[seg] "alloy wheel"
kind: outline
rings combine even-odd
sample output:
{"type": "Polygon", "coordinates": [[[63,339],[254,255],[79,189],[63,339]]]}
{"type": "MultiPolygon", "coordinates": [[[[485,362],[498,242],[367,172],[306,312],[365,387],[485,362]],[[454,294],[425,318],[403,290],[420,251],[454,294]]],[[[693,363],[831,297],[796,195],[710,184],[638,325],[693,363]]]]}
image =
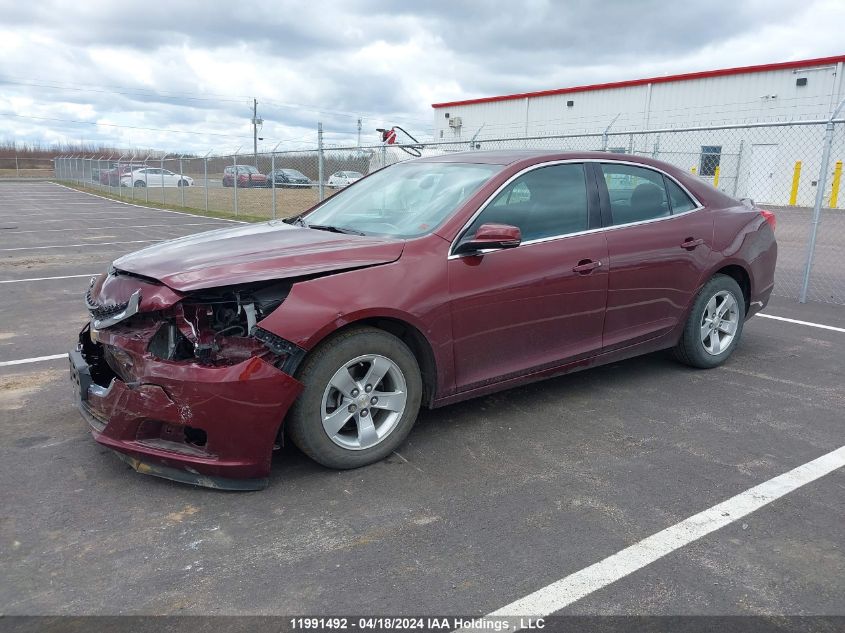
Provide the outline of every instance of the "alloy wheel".
{"type": "Polygon", "coordinates": [[[321,409],[323,429],[332,441],[343,448],[351,450],[364,450],[379,444],[393,431],[404,413],[408,396],[405,377],[398,365],[387,357],[375,354],[368,354],[354,358],[336,371],[324,391],[321,409]]]}
{"type": "Polygon", "coordinates": [[[725,290],[721,290],[714,295],[705,306],[700,325],[700,338],[706,353],[716,356],[724,352],[733,343],[739,322],[739,313],[737,301],[733,294],[725,290]]]}

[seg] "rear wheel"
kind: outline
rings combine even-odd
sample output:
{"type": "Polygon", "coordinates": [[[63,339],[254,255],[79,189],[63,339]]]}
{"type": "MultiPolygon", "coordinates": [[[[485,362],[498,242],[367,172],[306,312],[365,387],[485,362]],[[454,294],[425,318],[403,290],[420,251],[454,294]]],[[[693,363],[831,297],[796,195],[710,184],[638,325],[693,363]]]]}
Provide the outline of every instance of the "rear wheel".
{"type": "Polygon", "coordinates": [[[188,185],[187,181],[183,180],[179,180],[177,184],[178,187],[188,186],[188,185]]]}
{"type": "Polygon", "coordinates": [[[733,352],[739,343],[745,318],[745,300],[742,292],[736,281],[727,275],[717,274],[706,283],[699,293],[693,305],[681,338],[674,351],[677,359],[691,366],[701,368],[710,368],[722,364],[733,352]]]}
{"type": "Polygon", "coordinates": [[[410,349],[399,339],[384,331],[368,327],[360,327],[343,332],[322,344],[305,360],[298,377],[305,387],[288,415],[287,431],[294,444],[315,461],[327,467],[343,469],[359,467],[381,460],[392,452],[405,438],[415,422],[421,401],[422,385],[419,367],[410,349]]]}
{"type": "Polygon", "coordinates": [[[139,188],[147,186],[146,185],[146,183],[142,180],[138,180],[134,182],[134,186],[139,188]]]}

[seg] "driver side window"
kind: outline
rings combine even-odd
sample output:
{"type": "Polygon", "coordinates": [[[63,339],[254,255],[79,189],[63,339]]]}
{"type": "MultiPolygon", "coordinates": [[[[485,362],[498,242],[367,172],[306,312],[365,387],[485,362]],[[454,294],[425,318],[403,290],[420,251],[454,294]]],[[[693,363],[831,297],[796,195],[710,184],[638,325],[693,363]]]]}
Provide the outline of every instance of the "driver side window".
{"type": "Polygon", "coordinates": [[[587,189],[583,164],[564,164],[538,168],[524,174],[513,181],[499,193],[472,223],[465,235],[471,238],[482,224],[495,223],[515,226],[520,229],[523,242],[545,238],[561,236],[587,230],[589,221],[587,189]]]}

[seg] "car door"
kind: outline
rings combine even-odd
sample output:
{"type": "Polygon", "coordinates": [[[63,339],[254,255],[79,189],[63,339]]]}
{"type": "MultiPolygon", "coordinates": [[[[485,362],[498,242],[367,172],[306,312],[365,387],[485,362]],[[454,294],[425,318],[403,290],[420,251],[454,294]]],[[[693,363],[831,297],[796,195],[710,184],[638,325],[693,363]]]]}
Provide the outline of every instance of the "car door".
{"type": "Polygon", "coordinates": [[[671,177],[647,166],[626,163],[602,162],[596,166],[607,238],[609,257],[609,274],[607,304],[603,338],[606,351],[637,344],[666,333],[679,323],[694,295],[712,249],[713,229],[713,216],[671,177]]]}
{"type": "Polygon", "coordinates": [[[482,224],[495,223],[517,226],[523,235],[519,247],[467,255],[451,254],[447,263],[453,336],[456,390],[464,391],[592,355],[600,350],[607,286],[607,245],[600,223],[599,201],[594,179],[587,180],[585,164],[569,162],[533,167],[512,179],[491,198],[456,240],[452,248],[471,237],[482,224]]]}
{"type": "Polygon", "coordinates": [[[171,187],[176,185],[176,178],[174,173],[166,169],[162,169],[159,177],[164,187],[171,187]]]}

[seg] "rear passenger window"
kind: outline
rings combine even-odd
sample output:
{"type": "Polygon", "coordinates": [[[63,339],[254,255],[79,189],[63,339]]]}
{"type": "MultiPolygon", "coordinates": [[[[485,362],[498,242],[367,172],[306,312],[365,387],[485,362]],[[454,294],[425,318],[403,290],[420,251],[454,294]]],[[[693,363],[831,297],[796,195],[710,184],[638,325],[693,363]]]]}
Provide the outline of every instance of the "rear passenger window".
{"type": "Polygon", "coordinates": [[[671,212],[661,173],[648,169],[629,165],[607,163],[601,165],[610,200],[612,219],[614,225],[624,224],[668,216],[671,212]]]}
{"type": "Polygon", "coordinates": [[[496,223],[520,227],[523,241],[559,236],[587,230],[589,221],[586,183],[583,164],[564,164],[535,169],[517,178],[498,194],[474,221],[465,235],[472,236],[483,223],[496,223]]]}
{"type": "Polygon", "coordinates": [[[670,200],[672,213],[677,214],[686,212],[696,208],[696,204],[692,200],[676,183],[668,178],[664,178],[669,196],[670,200]]]}

